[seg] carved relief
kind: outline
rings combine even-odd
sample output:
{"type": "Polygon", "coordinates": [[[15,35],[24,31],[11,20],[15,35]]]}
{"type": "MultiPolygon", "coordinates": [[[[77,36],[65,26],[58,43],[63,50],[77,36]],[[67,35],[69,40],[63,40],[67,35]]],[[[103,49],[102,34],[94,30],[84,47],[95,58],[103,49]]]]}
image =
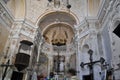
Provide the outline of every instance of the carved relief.
{"type": "Polygon", "coordinates": [[[35,29],[30,27],[31,26],[24,25],[21,30],[21,34],[23,34],[28,37],[33,38],[34,38],[35,34],[35,29]]]}
{"type": "Polygon", "coordinates": [[[12,27],[11,32],[11,36],[14,37],[19,37],[20,30],[21,28],[21,24],[19,23],[14,23],[14,25],[12,27]]]}
{"type": "Polygon", "coordinates": [[[49,2],[46,10],[48,11],[53,10],[66,10],[67,11],[68,10],[67,5],[69,4],[67,0],[55,0],[50,2],[49,2]]]}
{"type": "Polygon", "coordinates": [[[27,40],[28,40],[28,39],[25,35],[21,34],[20,35],[20,40],[18,41],[27,40]]]}
{"type": "Polygon", "coordinates": [[[118,1],[116,7],[117,12],[120,13],[120,1],[118,1]]]}

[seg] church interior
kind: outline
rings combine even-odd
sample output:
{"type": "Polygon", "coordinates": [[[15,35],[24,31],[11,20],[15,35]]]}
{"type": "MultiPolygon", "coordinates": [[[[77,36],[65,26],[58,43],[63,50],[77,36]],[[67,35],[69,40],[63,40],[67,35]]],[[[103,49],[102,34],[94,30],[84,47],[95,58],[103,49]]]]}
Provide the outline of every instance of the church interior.
{"type": "MultiPolygon", "coordinates": [[[[48,77],[50,74],[50,72],[54,72],[54,74],[58,76],[54,80],[74,80],[72,79],[67,78],[67,73],[69,69],[73,69],[76,71],[76,75],[77,79],[73,79],[76,80],[120,80],[120,22],[120,0],[0,0],[0,80],[44,80],[38,78],[41,74],[45,74],[48,77]]],[[[43,79],[46,80],[48,79],[43,79]]]]}

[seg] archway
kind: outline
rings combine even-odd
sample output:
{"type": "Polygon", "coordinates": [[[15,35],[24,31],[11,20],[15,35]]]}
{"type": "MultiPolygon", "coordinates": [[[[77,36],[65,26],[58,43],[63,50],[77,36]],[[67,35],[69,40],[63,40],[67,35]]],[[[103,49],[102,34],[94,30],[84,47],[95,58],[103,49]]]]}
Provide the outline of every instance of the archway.
{"type": "MultiPolygon", "coordinates": [[[[77,21],[78,21],[76,17],[69,13],[60,11],[54,11],[56,12],[52,12],[42,16],[39,21],[38,24],[39,28],[42,34],[42,38],[43,37],[45,42],[44,43],[42,47],[46,47],[45,46],[49,47],[49,52],[46,52],[47,55],[50,55],[50,56],[48,56],[49,60],[49,62],[52,61],[49,65],[51,66],[52,64],[52,67],[50,67],[51,72],[53,70],[54,72],[53,67],[54,64],[59,64],[59,66],[56,66],[62,69],[60,66],[62,64],[66,65],[64,66],[65,69],[65,66],[68,66],[66,64],[68,60],[66,60],[66,58],[69,54],[69,57],[73,54],[75,53],[66,53],[67,49],[70,50],[69,44],[71,47],[72,45],[70,44],[73,44],[73,38],[75,34],[74,30],[74,26],[77,25],[77,21]],[[54,63],[55,58],[62,59],[59,57],[63,56],[65,57],[64,61],[58,62],[59,60],[54,63]],[[51,56],[53,58],[49,58],[51,56]],[[53,56],[58,56],[56,57],[53,56]],[[57,62],[59,63],[56,63],[57,62]]],[[[61,73],[65,74],[62,72],[61,72],[61,73]]],[[[56,69],[58,69],[57,67],[56,69]]]]}

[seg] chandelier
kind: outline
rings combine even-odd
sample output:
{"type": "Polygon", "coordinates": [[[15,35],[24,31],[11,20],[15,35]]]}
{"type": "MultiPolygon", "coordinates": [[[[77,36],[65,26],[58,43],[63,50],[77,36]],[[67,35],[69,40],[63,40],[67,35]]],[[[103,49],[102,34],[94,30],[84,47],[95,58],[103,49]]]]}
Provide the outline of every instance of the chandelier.
{"type": "Polygon", "coordinates": [[[53,36],[53,38],[51,42],[52,42],[52,45],[61,46],[66,45],[67,40],[65,39],[67,39],[66,36],[65,32],[64,32],[62,27],[58,26],[60,27],[57,27],[57,31],[56,29],[57,33],[55,32],[53,36]]]}
{"type": "Polygon", "coordinates": [[[69,8],[70,10],[71,6],[69,3],[69,0],[66,0],[66,4],[62,1],[64,0],[48,0],[50,4],[51,3],[53,2],[55,8],[59,8],[63,2],[64,4],[68,10],[69,8]]]}

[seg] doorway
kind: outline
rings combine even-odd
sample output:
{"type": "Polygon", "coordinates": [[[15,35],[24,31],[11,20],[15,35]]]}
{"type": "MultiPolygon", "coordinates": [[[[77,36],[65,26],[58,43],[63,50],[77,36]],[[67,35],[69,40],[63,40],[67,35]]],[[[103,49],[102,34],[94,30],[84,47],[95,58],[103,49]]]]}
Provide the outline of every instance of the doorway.
{"type": "Polygon", "coordinates": [[[89,75],[84,75],[83,78],[83,80],[91,80],[91,77],[93,76],[89,75]]]}

